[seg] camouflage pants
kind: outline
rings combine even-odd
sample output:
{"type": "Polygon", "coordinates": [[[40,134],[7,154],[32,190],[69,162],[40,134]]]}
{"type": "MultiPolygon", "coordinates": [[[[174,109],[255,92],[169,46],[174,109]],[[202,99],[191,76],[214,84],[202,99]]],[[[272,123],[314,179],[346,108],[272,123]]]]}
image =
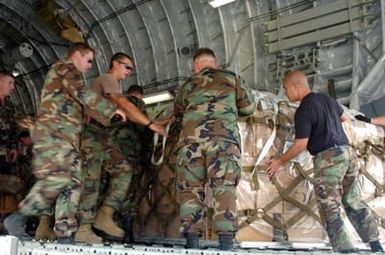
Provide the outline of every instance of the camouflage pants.
{"type": "Polygon", "coordinates": [[[236,144],[224,142],[207,142],[205,143],[196,143],[180,148],[177,152],[177,164],[176,168],[178,197],[180,209],[180,217],[182,224],[181,233],[184,235],[188,233],[203,233],[204,229],[204,224],[205,208],[204,201],[206,197],[205,190],[205,185],[208,184],[213,193],[214,214],[213,217],[214,226],[213,227],[215,232],[236,232],[238,228],[237,218],[236,197],[235,190],[239,180],[241,171],[240,152],[239,148],[236,144]]]}
{"type": "MultiPolygon", "coordinates": [[[[144,168],[141,160],[145,160],[146,162],[150,162],[151,154],[147,151],[143,151],[142,142],[143,144],[143,137],[139,136],[144,134],[143,133],[139,133],[132,125],[133,124],[117,128],[114,132],[114,140],[116,144],[118,144],[120,149],[122,153],[126,158],[132,167],[132,178],[130,186],[127,192],[127,196],[122,207],[122,215],[137,215],[139,200],[142,192],[140,184],[141,178],[143,177],[144,171],[143,173],[144,168]]],[[[148,139],[148,137],[144,137],[144,139],[148,139]]]]}
{"type": "Polygon", "coordinates": [[[127,191],[131,182],[132,174],[132,167],[121,152],[118,146],[113,141],[112,135],[107,138],[105,136],[100,136],[99,133],[93,131],[86,128],[83,134],[82,145],[82,153],[84,157],[82,168],[85,173],[84,188],[80,205],[80,211],[82,216],[81,222],[86,224],[89,223],[93,223],[98,205],[98,201],[101,178],[102,166],[104,166],[104,170],[110,174],[107,190],[103,197],[102,204],[113,208],[117,211],[120,210],[122,205],[125,200],[127,191]]]}
{"type": "Polygon", "coordinates": [[[350,221],[364,242],[369,242],[379,240],[379,234],[375,220],[369,210],[367,205],[362,197],[357,176],[359,170],[354,152],[349,146],[339,146],[324,151],[317,154],[314,160],[316,186],[315,191],[321,218],[325,226],[330,241],[335,252],[350,249],[354,247],[349,237],[349,234],[343,221],[340,210],[341,202],[350,221]]]}
{"type": "Polygon", "coordinates": [[[132,167],[133,169],[133,173],[131,183],[129,188],[127,192],[126,198],[123,204],[122,209],[122,214],[125,215],[136,215],[138,210],[139,199],[138,194],[138,190],[141,176],[143,175],[141,164],[137,162],[131,162],[132,167]]]}
{"type": "Polygon", "coordinates": [[[32,163],[34,174],[37,180],[24,200],[20,204],[20,212],[25,215],[30,216],[39,216],[43,214],[50,214],[50,211],[56,201],[55,212],[55,232],[58,237],[66,237],[77,231],[78,225],[76,217],[82,188],[83,175],[81,169],[81,160],[79,151],[70,143],[62,139],[47,135],[44,139],[34,141],[34,157],[32,163]]]}

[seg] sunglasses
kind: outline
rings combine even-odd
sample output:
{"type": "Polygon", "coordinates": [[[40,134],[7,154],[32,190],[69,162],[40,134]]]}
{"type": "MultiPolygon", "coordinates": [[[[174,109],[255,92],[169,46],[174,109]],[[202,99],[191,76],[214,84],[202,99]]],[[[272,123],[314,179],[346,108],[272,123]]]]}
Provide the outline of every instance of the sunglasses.
{"type": "Polygon", "coordinates": [[[127,70],[133,71],[134,67],[128,64],[121,61],[116,61],[118,62],[123,65],[124,65],[127,70]]]}

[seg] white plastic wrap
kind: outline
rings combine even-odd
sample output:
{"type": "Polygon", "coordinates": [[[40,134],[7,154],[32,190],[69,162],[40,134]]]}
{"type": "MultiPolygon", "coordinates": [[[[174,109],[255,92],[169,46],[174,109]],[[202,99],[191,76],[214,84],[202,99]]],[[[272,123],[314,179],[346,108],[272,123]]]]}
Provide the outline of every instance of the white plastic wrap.
{"type": "MultiPolygon", "coordinates": [[[[319,221],[319,216],[312,183],[313,165],[311,154],[307,153],[287,164],[279,171],[276,178],[277,184],[273,183],[266,174],[266,161],[271,158],[283,153],[294,139],[294,133],[293,118],[297,105],[286,102],[278,102],[277,98],[263,96],[261,92],[256,95],[257,105],[257,110],[254,116],[254,121],[241,122],[242,138],[242,149],[244,169],[240,183],[237,189],[237,205],[241,215],[240,222],[242,227],[237,236],[238,240],[262,241],[281,240],[286,233],[289,241],[300,241],[327,242],[327,237],[324,230],[319,221]],[[272,132],[274,127],[266,124],[270,121],[276,124],[276,133],[273,143],[268,147],[268,151],[259,164],[256,164],[261,152],[272,132]],[[273,104],[277,104],[278,111],[277,115],[272,114],[273,104]],[[261,105],[270,105],[262,110],[261,105]],[[269,120],[264,121],[260,118],[264,116],[269,120]],[[278,226],[284,226],[284,233],[278,226]],[[297,162],[300,166],[293,164],[297,162]],[[271,223],[272,219],[276,223],[271,223]],[[247,139],[255,139],[251,141],[247,139]]],[[[378,148],[384,148],[384,132],[382,128],[368,123],[354,120],[353,116],[356,112],[348,113],[352,120],[342,123],[350,144],[359,150],[357,163],[366,168],[370,178],[363,175],[359,177],[363,192],[364,198],[371,206],[379,217],[385,217],[385,205],[379,201],[383,200],[381,191],[373,184],[372,179],[376,180],[378,185],[383,185],[385,181],[384,162],[372,153],[366,146],[374,145],[378,148]]],[[[351,231],[353,240],[361,241],[353,229],[351,231]]],[[[382,229],[381,229],[381,238],[385,237],[382,229]]],[[[353,228],[348,222],[348,227],[353,228]]]]}
{"type": "MultiPolygon", "coordinates": [[[[385,96],[385,93],[383,81],[385,77],[384,66],[385,68],[385,59],[384,52],[382,52],[383,36],[380,14],[378,14],[378,19],[375,20],[373,27],[355,35],[358,39],[357,45],[358,45],[354,51],[354,56],[356,59],[354,63],[356,70],[354,76],[358,76],[353,81],[353,89],[350,96],[350,107],[354,109],[360,109],[361,106],[381,98],[385,96]],[[369,53],[367,49],[372,52],[369,53]],[[363,46],[367,48],[366,50],[363,46]]],[[[380,1],[376,1],[372,7],[374,10],[381,11],[380,1]]]]}

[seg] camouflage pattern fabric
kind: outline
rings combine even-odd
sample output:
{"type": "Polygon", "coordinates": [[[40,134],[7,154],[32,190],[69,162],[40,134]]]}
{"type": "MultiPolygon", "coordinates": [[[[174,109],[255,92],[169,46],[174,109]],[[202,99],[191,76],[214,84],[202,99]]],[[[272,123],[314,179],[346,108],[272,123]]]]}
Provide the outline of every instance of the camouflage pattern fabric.
{"type": "MultiPolygon", "coordinates": [[[[131,122],[121,122],[114,126],[114,140],[118,145],[123,154],[129,162],[132,168],[132,178],[131,183],[127,191],[127,195],[123,205],[122,214],[129,214],[133,215],[137,213],[138,201],[137,193],[136,193],[139,183],[140,177],[143,173],[143,164],[142,160],[146,158],[150,161],[150,155],[149,151],[151,147],[145,145],[147,144],[152,145],[151,140],[153,132],[141,125],[131,122]]],[[[133,96],[127,96],[126,98],[136,106],[140,110],[144,113],[146,113],[145,104],[143,100],[133,96]]]]}
{"type": "Polygon", "coordinates": [[[143,174],[143,168],[141,164],[137,162],[130,162],[130,166],[133,168],[131,181],[128,189],[126,193],[126,197],[123,204],[122,209],[122,215],[137,215],[138,211],[138,208],[139,198],[137,194],[138,187],[140,183],[141,177],[143,174]]]}
{"type": "MultiPolygon", "coordinates": [[[[128,121],[126,122],[117,123],[114,127],[114,137],[122,152],[130,162],[139,162],[142,149],[142,136],[146,132],[146,128],[144,126],[128,121]]],[[[127,96],[127,99],[131,102],[140,110],[145,114],[145,105],[143,100],[139,99],[134,96],[127,96]]]]}
{"type": "Polygon", "coordinates": [[[191,144],[182,148],[178,151],[177,160],[178,169],[177,178],[177,183],[178,197],[180,204],[180,216],[182,223],[181,234],[194,233],[203,233],[204,227],[203,223],[206,207],[204,204],[205,196],[205,186],[207,182],[213,193],[214,213],[213,217],[214,227],[214,232],[236,232],[238,228],[237,221],[237,214],[235,190],[240,178],[241,169],[240,150],[236,144],[225,142],[207,142],[191,144]]]}
{"type": "Polygon", "coordinates": [[[1,149],[0,151],[0,155],[5,155],[1,152],[3,152],[5,148],[6,150],[15,148],[16,150],[17,146],[17,125],[15,121],[15,112],[11,104],[10,100],[6,97],[5,104],[0,106],[0,145],[1,149]]]}
{"type": "Polygon", "coordinates": [[[93,223],[100,203],[111,207],[118,211],[120,210],[127,196],[127,192],[131,182],[133,172],[133,168],[121,150],[115,138],[115,134],[119,128],[123,125],[120,121],[113,121],[111,128],[106,129],[100,126],[95,120],[91,120],[91,124],[86,126],[84,132],[82,140],[82,153],[85,159],[83,163],[82,167],[86,174],[84,182],[84,193],[81,200],[80,206],[81,222],[85,224],[93,223]]]}
{"type": "Polygon", "coordinates": [[[237,144],[240,144],[240,137],[237,124],[238,116],[246,116],[252,114],[254,110],[254,99],[243,79],[231,72],[224,70],[204,69],[199,73],[191,77],[189,81],[182,86],[176,98],[175,107],[175,116],[183,118],[181,136],[178,147],[182,147],[189,144],[211,141],[225,141],[237,144]]]}
{"type": "Polygon", "coordinates": [[[112,135],[113,130],[111,128],[107,129],[102,129],[93,124],[85,127],[85,129],[82,140],[82,151],[84,158],[82,167],[85,172],[84,189],[80,205],[81,218],[81,222],[85,224],[94,222],[94,218],[99,204],[98,200],[102,200],[103,204],[111,207],[116,210],[120,210],[126,197],[126,193],[130,184],[132,176],[132,167],[121,152],[112,135]],[[99,199],[100,186],[102,173],[102,169],[108,172],[110,178],[108,182],[105,194],[101,194],[102,198],[99,199]]]}
{"type": "Polygon", "coordinates": [[[32,165],[32,160],[33,156],[32,151],[33,146],[31,145],[27,147],[25,147],[25,149],[21,155],[18,155],[18,172],[24,181],[25,185],[23,194],[26,194],[32,187],[36,180],[33,174],[32,165]]]}
{"type": "Polygon", "coordinates": [[[77,224],[76,215],[82,188],[83,174],[80,167],[81,161],[79,148],[84,112],[84,108],[90,109],[97,117],[108,124],[117,107],[94,93],[86,87],[81,74],[70,60],[60,60],[52,66],[46,77],[42,92],[41,101],[35,124],[30,131],[34,143],[33,152],[34,157],[32,163],[34,174],[37,180],[28,195],[21,203],[20,212],[25,215],[34,216],[46,214],[56,201],[55,218],[55,232],[58,237],[66,237],[77,231],[77,224]]]}
{"type": "MultiPolygon", "coordinates": [[[[34,173],[37,181],[21,204],[21,213],[25,215],[36,216],[44,214],[49,216],[51,207],[56,201],[55,216],[55,232],[60,236],[69,236],[77,230],[77,220],[75,215],[78,210],[78,205],[82,187],[83,173],[80,167],[80,155],[77,149],[67,142],[60,139],[52,139],[42,138],[34,142],[34,153],[41,156],[36,156],[33,161],[34,173]]],[[[36,138],[36,132],[44,133],[44,130],[34,130],[33,134],[36,138]]]]}
{"type": "Polygon", "coordinates": [[[326,230],[334,251],[338,252],[354,248],[349,236],[350,236],[343,221],[340,209],[341,202],[350,221],[363,241],[368,242],[379,240],[379,234],[375,220],[368,207],[362,197],[357,176],[359,169],[359,165],[356,161],[356,157],[352,149],[348,146],[338,146],[318,153],[314,159],[315,173],[314,179],[316,183],[315,191],[321,218],[326,228],[326,230]]]}
{"type": "Polygon", "coordinates": [[[178,195],[180,206],[180,216],[182,224],[182,234],[197,232],[203,232],[202,222],[204,214],[204,207],[203,202],[205,198],[204,185],[206,181],[213,190],[214,198],[214,225],[217,232],[235,232],[237,228],[235,197],[235,189],[238,182],[240,171],[240,138],[237,124],[238,116],[249,115],[254,112],[254,99],[247,86],[241,78],[233,73],[225,70],[218,70],[206,68],[199,73],[191,77],[179,90],[175,103],[175,114],[178,118],[182,118],[182,128],[179,142],[176,150],[178,163],[176,167],[178,195]]]}
{"type": "Polygon", "coordinates": [[[15,112],[11,104],[10,100],[6,97],[5,104],[0,106],[0,173],[6,174],[10,174],[12,169],[7,159],[7,154],[10,149],[17,149],[17,126],[15,120],[15,112]]]}

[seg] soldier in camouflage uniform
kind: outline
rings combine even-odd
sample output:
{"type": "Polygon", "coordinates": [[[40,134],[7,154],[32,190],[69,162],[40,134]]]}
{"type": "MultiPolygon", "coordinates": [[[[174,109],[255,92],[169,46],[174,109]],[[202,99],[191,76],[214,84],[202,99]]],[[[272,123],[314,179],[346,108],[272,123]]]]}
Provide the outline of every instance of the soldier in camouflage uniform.
{"type": "Polygon", "coordinates": [[[340,122],[348,119],[342,108],[335,99],[323,94],[311,92],[305,74],[300,71],[293,71],[286,75],[283,81],[286,94],[290,101],[301,101],[300,105],[296,111],[294,119],[295,123],[295,140],[293,145],[282,155],[275,159],[270,160],[267,172],[270,177],[274,176],[280,167],[307,148],[314,157],[315,180],[315,193],[321,218],[325,226],[330,242],[335,252],[354,252],[354,247],[351,241],[340,211],[341,201],[349,219],[363,241],[369,243],[373,252],[383,251],[379,239],[379,234],[375,220],[368,207],[362,197],[357,176],[359,170],[354,151],[349,147],[347,138],[340,122]]]}
{"type": "MultiPolygon", "coordinates": [[[[132,177],[131,184],[128,191],[126,199],[124,202],[122,211],[123,221],[123,225],[125,232],[125,238],[122,240],[126,243],[130,243],[134,242],[133,229],[132,230],[133,223],[133,219],[137,213],[138,201],[137,191],[140,178],[143,172],[143,162],[149,162],[151,154],[150,154],[153,136],[153,132],[143,126],[130,122],[125,123],[120,123],[114,131],[114,137],[122,152],[131,166],[132,170],[132,177]]],[[[131,85],[126,92],[126,98],[131,102],[139,109],[146,114],[145,104],[143,100],[143,89],[137,85],[131,85]]]]}
{"type": "MultiPolygon", "coordinates": [[[[80,210],[82,214],[80,227],[75,237],[75,242],[97,243],[101,243],[102,239],[93,233],[91,229],[91,224],[102,235],[107,239],[118,241],[122,240],[124,232],[115,222],[113,218],[116,211],[120,211],[130,184],[132,175],[132,169],[130,164],[120,150],[113,137],[114,123],[112,128],[107,129],[99,125],[95,120],[91,119],[91,123],[86,126],[82,140],[82,152],[85,158],[82,167],[86,173],[84,188],[84,192],[80,206],[80,210]],[[102,170],[102,164],[109,175],[108,185],[106,193],[102,199],[100,208],[98,209],[98,202],[99,192],[102,170]]],[[[115,53],[111,60],[109,72],[98,77],[93,83],[92,88],[96,93],[111,101],[117,103],[126,113],[128,118],[132,121],[147,127],[164,135],[165,131],[163,126],[154,123],[122,95],[119,82],[132,73],[133,69],[133,65],[131,57],[123,53],[115,53]]]]}
{"type": "Polygon", "coordinates": [[[22,130],[18,135],[18,162],[19,170],[20,174],[22,174],[25,184],[25,192],[28,192],[29,190],[33,185],[35,181],[33,174],[31,162],[32,162],[32,153],[33,143],[32,139],[28,130],[22,130]]]}
{"type": "Polygon", "coordinates": [[[9,174],[12,172],[10,163],[15,161],[17,158],[17,126],[15,122],[15,113],[11,103],[9,99],[9,96],[14,89],[14,78],[12,74],[7,72],[0,72],[0,105],[1,103],[0,112],[0,173],[5,174],[9,174]]]}
{"type": "Polygon", "coordinates": [[[243,116],[252,114],[254,110],[254,99],[245,82],[238,76],[230,71],[218,69],[215,56],[212,50],[205,48],[196,50],[193,60],[195,74],[179,89],[175,104],[175,113],[177,118],[183,118],[181,136],[176,148],[177,158],[177,185],[180,208],[180,217],[182,224],[182,233],[187,239],[186,248],[199,248],[199,237],[204,230],[203,221],[204,215],[205,186],[206,182],[213,191],[214,207],[214,231],[218,233],[220,248],[226,250],[231,249],[233,245],[233,238],[238,228],[235,190],[239,180],[241,171],[240,142],[240,137],[237,125],[238,116],[243,116]]]}
{"type": "Polygon", "coordinates": [[[84,111],[106,124],[109,124],[109,119],[117,113],[124,117],[123,113],[118,111],[116,106],[87,88],[83,80],[82,74],[91,67],[94,56],[94,50],[84,43],[76,43],[69,48],[67,59],[58,60],[51,68],[46,77],[41,96],[41,102],[37,115],[37,119],[30,131],[34,143],[33,152],[34,157],[32,162],[34,174],[37,180],[27,196],[20,204],[20,209],[5,220],[5,227],[9,234],[16,236],[22,239],[30,239],[25,230],[26,216],[39,216],[48,212],[55,202],[55,232],[59,239],[59,243],[73,243],[73,233],[79,228],[76,217],[83,181],[83,174],[81,170],[80,139],[83,123],[84,111]]]}
{"type": "MultiPolygon", "coordinates": [[[[125,201],[123,207],[123,214],[130,214],[134,213],[136,205],[135,197],[136,185],[138,181],[138,175],[141,173],[142,145],[143,144],[142,140],[147,132],[151,133],[153,132],[138,124],[130,122],[120,123],[114,130],[114,138],[119,147],[123,154],[131,165],[133,174],[131,182],[130,190],[127,192],[128,196],[125,201]]],[[[133,85],[129,87],[126,93],[126,98],[136,106],[141,111],[146,114],[145,105],[143,99],[143,89],[137,85],[133,85]]],[[[147,138],[146,141],[150,142],[147,138]]]]}
{"type": "MultiPolygon", "coordinates": [[[[22,199],[27,194],[32,187],[36,180],[33,174],[32,165],[33,151],[33,143],[32,138],[28,130],[22,130],[18,136],[18,171],[22,178],[24,182],[24,187],[22,195],[21,193],[22,199]]],[[[54,232],[52,227],[53,217],[51,210],[49,214],[45,214],[41,215],[37,226],[35,230],[35,240],[55,240],[56,238],[55,232],[54,232]]],[[[30,227],[35,226],[33,221],[27,223],[27,233],[30,227]]]]}
{"type": "MultiPolygon", "coordinates": [[[[9,174],[13,173],[11,165],[12,161],[16,160],[17,154],[17,127],[14,118],[15,113],[9,98],[10,95],[14,89],[14,78],[12,74],[7,72],[2,71],[0,74],[0,140],[0,174],[9,174]]],[[[3,232],[2,221],[1,219],[1,227],[0,231],[3,232]]],[[[8,208],[2,208],[7,211],[8,211],[8,208]]]]}

